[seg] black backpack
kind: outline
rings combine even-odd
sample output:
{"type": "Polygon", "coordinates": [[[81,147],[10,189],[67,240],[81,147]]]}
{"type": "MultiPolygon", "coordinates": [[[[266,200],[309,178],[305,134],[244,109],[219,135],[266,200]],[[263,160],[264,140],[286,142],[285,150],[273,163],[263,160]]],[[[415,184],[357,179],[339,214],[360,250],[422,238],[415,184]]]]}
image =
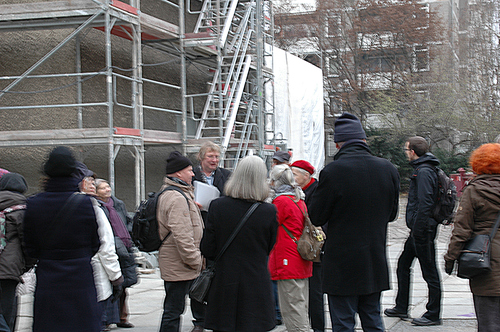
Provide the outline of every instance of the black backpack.
{"type": "Polygon", "coordinates": [[[441,168],[428,165],[436,171],[438,179],[438,189],[437,200],[434,208],[432,213],[432,217],[439,223],[444,225],[448,225],[453,223],[456,211],[457,199],[457,191],[456,186],[451,178],[449,178],[446,174],[441,168]]]}
{"type": "Polygon", "coordinates": [[[182,190],[175,186],[170,186],[157,193],[148,193],[149,198],[141,202],[134,215],[132,229],[132,239],[139,250],[146,252],[150,252],[158,250],[163,242],[167,239],[171,232],[169,232],[162,240],[160,237],[157,217],[156,213],[157,207],[157,203],[159,196],[168,190],[174,190],[180,193],[185,198],[189,209],[189,203],[188,199],[182,190]]]}

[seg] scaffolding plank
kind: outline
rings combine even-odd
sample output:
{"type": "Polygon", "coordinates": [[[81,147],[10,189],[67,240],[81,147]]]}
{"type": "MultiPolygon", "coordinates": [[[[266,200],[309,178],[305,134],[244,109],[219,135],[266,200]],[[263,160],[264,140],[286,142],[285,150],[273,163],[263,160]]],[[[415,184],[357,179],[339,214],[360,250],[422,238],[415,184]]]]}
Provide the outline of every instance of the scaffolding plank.
{"type": "Polygon", "coordinates": [[[142,32],[153,36],[158,39],[162,39],[179,38],[179,27],[173,24],[154,17],[150,15],[141,12],[139,15],[139,19],[141,26],[142,32]]]}
{"type": "Polygon", "coordinates": [[[60,1],[33,3],[24,3],[18,4],[0,5],[0,21],[13,21],[31,19],[51,18],[58,17],[81,16],[93,15],[101,6],[90,0],[72,0],[70,1],[60,1]]]}
{"type": "Polygon", "coordinates": [[[181,144],[182,142],[181,137],[181,133],[177,132],[170,132],[154,130],[143,130],[144,144],[181,144]]]}

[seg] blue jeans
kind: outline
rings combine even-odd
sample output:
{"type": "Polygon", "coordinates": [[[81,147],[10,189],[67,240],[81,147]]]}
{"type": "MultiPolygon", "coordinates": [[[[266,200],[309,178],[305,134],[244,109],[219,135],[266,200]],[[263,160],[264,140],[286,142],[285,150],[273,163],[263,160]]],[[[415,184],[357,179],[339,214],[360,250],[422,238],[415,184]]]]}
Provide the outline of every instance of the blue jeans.
{"type": "Polygon", "coordinates": [[[331,320],[334,332],[354,332],[355,326],[355,316],[358,312],[362,327],[364,332],[384,332],[384,325],[380,313],[380,297],[381,293],[377,292],[369,295],[349,296],[338,296],[328,295],[328,299],[329,303],[331,320]]]}
{"type": "Polygon", "coordinates": [[[276,280],[272,280],[273,291],[275,302],[276,319],[277,321],[281,321],[282,319],[281,311],[280,309],[278,295],[278,291],[277,282],[276,280]]]}
{"type": "MultiPolygon", "coordinates": [[[[187,281],[169,282],[165,281],[164,284],[165,291],[164,308],[160,328],[160,332],[180,332],[180,317],[183,313],[185,309],[185,298],[188,293],[193,280],[189,280],[187,281]]],[[[195,318],[194,325],[203,326],[205,308],[201,303],[191,300],[191,309],[193,317],[195,318]]]]}
{"type": "Polygon", "coordinates": [[[8,326],[5,320],[3,315],[1,313],[0,315],[0,332],[11,332],[11,331],[8,326]]]}

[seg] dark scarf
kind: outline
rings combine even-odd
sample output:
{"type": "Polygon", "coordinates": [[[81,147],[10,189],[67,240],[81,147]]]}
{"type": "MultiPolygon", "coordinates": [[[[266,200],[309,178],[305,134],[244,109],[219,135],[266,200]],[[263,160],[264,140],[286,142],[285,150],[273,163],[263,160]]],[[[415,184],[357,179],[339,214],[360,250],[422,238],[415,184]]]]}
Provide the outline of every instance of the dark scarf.
{"type": "Polygon", "coordinates": [[[104,206],[108,209],[110,223],[112,227],[114,235],[120,238],[127,248],[132,247],[132,243],[130,235],[126,228],[124,223],[114,207],[114,202],[111,197],[107,203],[102,202],[104,206]]]}

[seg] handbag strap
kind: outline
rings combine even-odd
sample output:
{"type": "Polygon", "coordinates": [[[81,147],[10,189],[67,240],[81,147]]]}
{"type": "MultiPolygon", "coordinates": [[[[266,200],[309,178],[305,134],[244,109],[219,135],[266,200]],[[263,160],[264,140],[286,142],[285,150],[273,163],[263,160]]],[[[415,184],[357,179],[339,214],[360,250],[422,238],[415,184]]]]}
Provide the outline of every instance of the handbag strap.
{"type": "MultiPolygon", "coordinates": [[[[309,219],[307,215],[306,217],[306,212],[301,209],[300,207],[291,197],[287,196],[289,198],[295,203],[298,208],[302,213],[304,217],[304,227],[305,227],[308,220],[309,220],[308,226],[310,224],[310,220],[309,219]]],[[[296,237],[294,236],[293,235],[284,224],[281,224],[285,231],[290,237],[292,240],[292,241],[296,243],[298,241],[296,237]]]]}
{"type": "Polygon", "coordinates": [[[256,209],[261,203],[262,202],[256,202],[248,209],[246,213],[230,236],[221,250],[216,257],[213,264],[215,267],[215,264],[226,250],[234,239],[244,224],[250,216],[256,209]]]}
{"type": "Polygon", "coordinates": [[[289,235],[292,240],[292,241],[296,243],[297,242],[297,238],[292,235],[291,233],[284,224],[281,224],[281,225],[284,229],[287,234],[289,235]]]}
{"type": "Polygon", "coordinates": [[[308,214],[305,210],[303,211],[297,203],[290,197],[289,197],[296,205],[302,213],[304,217],[304,227],[307,226],[311,227],[313,226],[308,214]]]}
{"type": "Polygon", "coordinates": [[[56,226],[65,222],[68,217],[72,215],[77,206],[79,206],[83,198],[86,194],[78,192],[74,192],[65,202],[63,206],[52,220],[52,222],[46,229],[46,234],[50,234],[46,238],[52,238],[56,232],[54,232],[56,226]]]}
{"type": "Polygon", "coordinates": [[[490,239],[493,240],[493,238],[494,238],[497,231],[500,225],[500,212],[499,215],[498,215],[495,223],[491,231],[490,235],[490,239]]]}

